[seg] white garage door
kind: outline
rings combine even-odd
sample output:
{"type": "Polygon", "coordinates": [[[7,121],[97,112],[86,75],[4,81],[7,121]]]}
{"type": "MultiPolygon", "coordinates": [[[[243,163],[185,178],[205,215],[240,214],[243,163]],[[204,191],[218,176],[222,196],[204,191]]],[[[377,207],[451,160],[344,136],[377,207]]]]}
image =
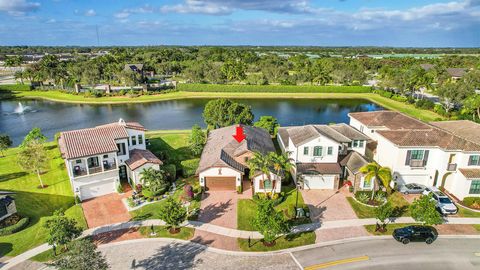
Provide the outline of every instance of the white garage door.
{"type": "Polygon", "coordinates": [[[88,185],[85,185],[80,188],[81,199],[83,200],[87,199],[104,195],[115,192],[115,181],[113,178],[112,180],[104,181],[101,182],[88,185]]]}
{"type": "Polygon", "coordinates": [[[331,176],[311,175],[304,175],[304,188],[307,189],[334,189],[334,182],[335,176],[331,176]]]}

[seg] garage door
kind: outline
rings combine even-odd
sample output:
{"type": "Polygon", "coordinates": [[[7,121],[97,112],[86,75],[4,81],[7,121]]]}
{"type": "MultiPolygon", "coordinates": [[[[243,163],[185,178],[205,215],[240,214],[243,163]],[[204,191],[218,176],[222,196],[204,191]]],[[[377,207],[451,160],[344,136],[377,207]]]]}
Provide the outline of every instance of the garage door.
{"type": "Polygon", "coordinates": [[[234,177],[206,177],[206,187],[210,190],[236,190],[236,178],[234,177]]]}
{"type": "Polygon", "coordinates": [[[335,176],[331,176],[311,175],[304,175],[304,188],[307,189],[334,189],[335,176]]]}
{"type": "Polygon", "coordinates": [[[112,181],[105,181],[93,184],[87,185],[85,185],[80,188],[80,193],[82,201],[83,200],[108,194],[115,192],[115,180],[110,180],[112,181]]]}

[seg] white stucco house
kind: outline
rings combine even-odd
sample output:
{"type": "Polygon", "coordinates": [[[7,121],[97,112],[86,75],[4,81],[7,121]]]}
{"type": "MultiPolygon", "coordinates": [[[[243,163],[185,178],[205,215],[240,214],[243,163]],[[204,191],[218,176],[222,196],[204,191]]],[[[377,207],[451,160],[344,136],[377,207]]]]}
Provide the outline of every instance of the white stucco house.
{"type": "Polygon", "coordinates": [[[255,151],[264,154],[271,152],[275,152],[275,148],[268,132],[264,129],[240,124],[246,137],[243,141],[239,142],[232,136],[236,134],[237,125],[216,129],[209,132],[206,144],[204,148],[200,159],[199,166],[196,172],[199,178],[200,185],[209,191],[235,191],[240,189],[244,191],[252,187],[254,192],[270,192],[277,193],[281,191],[281,178],[272,171],[269,175],[259,172],[254,173],[253,179],[250,179],[250,172],[247,162],[253,155],[255,151]]]}
{"type": "Polygon", "coordinates": [[[372,150],[374,159],[381,165],[392,168],[394,181],[399,185],[410,183],[417,183],[429,186],[443,187],[451,194],[461,200],[466,197],[480,197],[480,125],[473,122],[464,120],[458,121],[447,121],[426,123],[397,112],[389,111],[378,111],[375,112],[349,113],[350,124],[363,132],[372,139],[376,141],[376,147],[372,150]]]}
{"type": "Polygon", "coordinates": [[[115,192],[118,185],[128,182],[133,185],[141,183],[141,171],[145,168],[152,167],[158,169],[162,162],[152,153],[146,149],[145,133],[146,129],[140,124],[135,122],[126,122],[121,119],[118,122],[90,128],[61,132],[58,141],[61,153],[64,160],[74,193],[83,200],[115,192]]]}
{"type": "Polygon", "coordinates": [[[277,138],[282,151],[288,153],[294,165],[292,173],[295,180],[300,176],[303,180],[303,187],[306,189],[328,189],[335,190],[339,188],[341,179],[346,178],[351,174],[358,174],[358,167],[367,164],[367,160],[363,157],[369,137],[352,127],[346,124],[336,124],[334,125],[314,125],[283,127],[279,128],[277,138]],[[348,167],[355,164],[355,168],[348,167]],[[349,161],[352,157],[356,160],[349,161]],[[349,154],[355,151],[355,155],[349,154]]]}

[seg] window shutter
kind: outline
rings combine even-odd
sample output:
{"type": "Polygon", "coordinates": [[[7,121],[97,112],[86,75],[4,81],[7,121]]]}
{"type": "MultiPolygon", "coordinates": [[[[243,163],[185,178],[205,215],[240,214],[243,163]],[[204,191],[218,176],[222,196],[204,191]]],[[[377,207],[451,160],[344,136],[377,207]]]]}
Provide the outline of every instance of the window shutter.
{"type": "Polygon", "coordinates": [[[429,150],[425,150],[424,155],[423,162],[425,167],[426,163],[427,164],[429,154],[429,150]]]}
{"type": "Polygon", "coordinates": [[[408,150],[407,153],[405,164],[406,165],[410,165],[411,155],[411,150],[408,150]]]}
{"type": "Polygon", "coordinates": [[[264,180],[259,180],[259,189],[264,189],[264,180]]]}

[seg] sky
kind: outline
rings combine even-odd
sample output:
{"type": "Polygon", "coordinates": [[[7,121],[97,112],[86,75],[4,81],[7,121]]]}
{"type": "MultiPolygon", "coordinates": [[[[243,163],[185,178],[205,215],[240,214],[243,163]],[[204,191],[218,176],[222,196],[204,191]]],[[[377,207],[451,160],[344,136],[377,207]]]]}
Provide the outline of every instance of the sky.
{"type": "Polygon", "coordinates": [[[480,0],[415,0],[202,0],[144,1],[140,0],[0,0],[0,45],[46,45],[51,46],[74,45],[80,46],[151,45],[215,45],[334,46],[385,46],[408,47],[480,47],[480,0]]]}

